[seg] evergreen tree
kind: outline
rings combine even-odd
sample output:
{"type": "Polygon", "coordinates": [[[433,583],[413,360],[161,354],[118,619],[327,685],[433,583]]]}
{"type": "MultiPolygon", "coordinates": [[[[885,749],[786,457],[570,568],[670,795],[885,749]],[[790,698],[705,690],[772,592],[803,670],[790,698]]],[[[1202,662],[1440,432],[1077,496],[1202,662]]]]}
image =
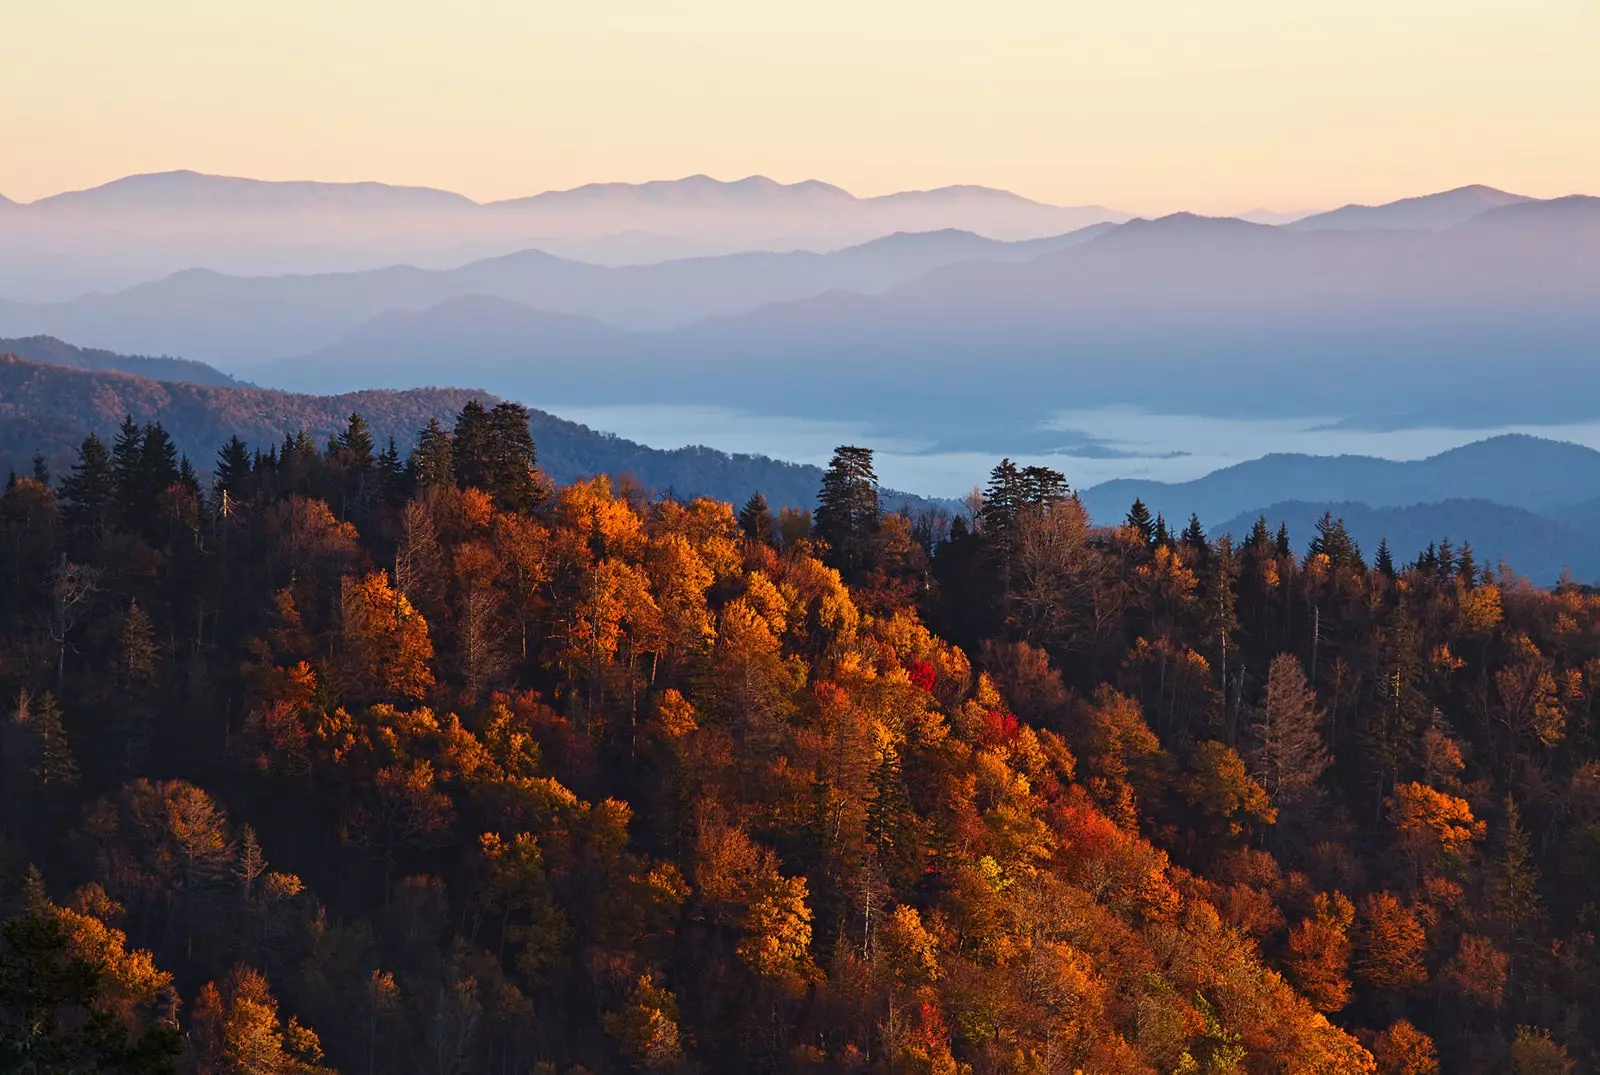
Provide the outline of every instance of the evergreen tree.
{"type": "Polygon", "coordinates": [[[1286,559],[1292,556],[1292,550],[1289,533],[1286,522],[1280,522],[1280,526],[1276,533],[1274,541],[1274,555],[1280,559],[1286,559]]]}
{"type": "Polygon", "coordinates": [[[738,519],[742,531],[747,539],[757,543],[769,545],[773,543],[775,521],[767,502],[762,493],[758,491],[752,495],[739,512],[738,519]]]}
{"type": "Polygon", "coordinates": [[[177,484],[181,485],[194,499],[198,506],[201,498],[201,490],[198,475],[186,455],[180,456],[177,478],[177,484]]]}
{"type": "Polygon", "coordinates": [[[514,403],[502,403],[489,410],[472,400],[460,412],[455,428],[452,447],[456,480],[463,487],[475,487],[489,493],[503,510],[525,511],[537,501],[537,484],[534,476],[535,452],[525,407],[514,403]]]}
{"type": "Polygon", "coordinates": [[[117,485],[111,457],[98,437],[90,433],[78,448],[78,458],[62,485],[65,515],[69,524],[80,531],[102,532],[110,523],[116,502],[117,485]]]}
{"type": "Polygon", "coordinates": [[[130,522],[136,518],[142,506],[144,492],[140,484],[144,436],[142,428],[128,414],[120,426],[112,448],[112,468],[116,486],[116,503],[119,517],[125,522],[130,522]]]}
{"type": "Polygon", "coordinates": [[[1464,587],[1469,590],[1475,587],[1478,583],[1476,559],[1471,544],[1464,541],[1456,557],[1456,575],[1461,581],[1464,587]]]}
{"type": "Polygon", "coordinates": [[[1374,569],[1388,580],[1393,581],[1397,575],[1389,546],[1386,537],[1381,539],[1374,559],[1374,569]]]}
{"type": "Polygon", "coordinates": [[[31,472],[32,478],[41,485],[48,487],[52,483],[47,461],[42,453],[35,453],[32,459],[31,472]]]}
{"type": "Polygon", "coordinates": [[[1024,468],[1020,474],[1022,503],[1046,511],[1070,495],[1064,474],[1049,467],[1035,465],[1024,468]]]}
{"type": "Polygon", "coordinates": [[[417,446],[411,453],[408,465],[416,485],[422,489],[435,488],[455,483],[455,470],[451,434],[445,431],[437,419],[430,418],[420,435],[417,446]]]}
{"type": "Polygon", "coordinates": [[[1192,513],[1189,521],[1180,538],[1180,543],[1185,547],[1195,552],[1197,556],[1203,559],[1209,548],[1209,545],[1205,531],[1196,513],[1192,513]]]}
{"type": "Polygon", "coordinates": [[[1147,547],[1153,548],[1155,544],[1155,525],[1148,509],[1140,499],[1136,498],[1125,519],[1125,525],[1136,531],[1143,542],[1147,547]]]}
{"type": "Polygon", "coordinates": [[[392,504],[400,504],[405,498],[406,492],[405,469],[395,440],[391,435],[383,452],[378,455],[374,464],[374,476],[377,495],[386,502],[392,504]]]}
{"type": "Polygon", "coordinates": [[[225,494],[236,499],[240,496],[252,472],[252,461],[245,443],[235,434],[218,452],[213,484],[218,500],[225,494]]]}
{"type": "Polygon", "coordinates": [[[337,457],[339,463],[347,472],[363,474],[371,470],[374,464],[374,442],[369,425],[359,413],[352,412],[348,417],[346,430],[333,438],[329,453],[330,457],[337,457]]]}
{"type": "Polygon", "coordinates": [[[993,468],[979,514],[980,530],[988,549],[998,576],[1002,602],[1011,592],[1011,571],[1019,514],[1027,500],[1022,473],[1008,457],[993,468]]]}
{"type": "Polygon", "coordinates": [[[1325,512],[1316,525],[1316,534],[1309,547],[1309,556],[1326,555],[1335,568],[1359,568],[1363,566],[1359,547],[1349,534],[1342,518],[1335,519],[1330,512],[1325,512]]]}
{"type": "Polygon", "coordinates": [[[1152,547],[1171,547],[1173,543],[1171,534],[1162,514],[1157,513],[1152,541],[1152,547]]]}
{"type": "Polygon", "coordinates": [[[851,579],[859,579],[869,568],[873,558],[873,546],[881,521],[878,487],[871,449],[841,445],[836,451],[823,478],[814,519],[814,531],[828,547],[826,560],[851,579]]]}
{"type": "Polygon", "coordinates": [[[1543,914],[1542,902],[1538,891],[1539,873],[1533,864],[1529,836],[1521,823],[1520,809],[1513,796],[1507,795],[1504,800],[1505,814],[1505,829],[1499,874],[1495,888],[1496,909],[1514,936],[1524,940],[1543,914]]]}

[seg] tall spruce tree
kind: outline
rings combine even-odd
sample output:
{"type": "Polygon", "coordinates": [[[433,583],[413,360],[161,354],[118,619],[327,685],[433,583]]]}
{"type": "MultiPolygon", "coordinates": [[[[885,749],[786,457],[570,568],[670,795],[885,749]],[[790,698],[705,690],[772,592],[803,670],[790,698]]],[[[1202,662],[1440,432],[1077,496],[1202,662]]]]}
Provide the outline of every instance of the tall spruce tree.
{"type": "Polygon", "coordinates": [[[1153,548],[1155,543],[1155,523],[1147,507],[1140,498],[1136,498],[1125,518],[1125,525],[1135,531],[1146,546],[1153,548]]]}
{"type": "Polygon", "coordinates": [[[435,488],[455,484],[455,474],[452,437],[435,418],[430,418],[421,433],[416,447],[411,453],[408,465],[413,480],[419,489],[435,488]]]}
{"type": "Polygon", "coordinates": [[[97,436],[90,433],[78,448],[78,458],[61,484],[65,516],[70,526],[80,532],[102,532],[110,525],[116,505],[117,491],[116,476],[110,454],[97,436]]]}
{"type": "Polygon", "coordinates": [[[873,548],[881,521],[878,486],[871,449],[841,445],[836,450],[822,481],[813,523],[816,535],[828,545],[827,561],[850,579],[859,579],[869,568],[873,560],[873,548]]]}
{"type": "Polygon", "coordinates": [[[757,490],[747,501],[741,509],[738,516],[739,525],[746,538],[751,541],[768,545],[773,544],[775,521],[767,502],[762,493],[757,490]]]}

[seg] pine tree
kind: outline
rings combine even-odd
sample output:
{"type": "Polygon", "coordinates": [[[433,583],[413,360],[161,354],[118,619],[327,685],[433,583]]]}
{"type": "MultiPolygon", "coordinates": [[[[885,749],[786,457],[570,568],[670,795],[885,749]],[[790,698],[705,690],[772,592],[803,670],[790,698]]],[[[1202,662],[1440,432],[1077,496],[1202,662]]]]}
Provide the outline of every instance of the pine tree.
{"type": "Polygon", "coordinates": [[[372,469],[374,462],[374,442],[369,425],[359,413],[352,412],[348,417],[346,430],[334,437],[329,453],[330,457],[337,456],[340,465],[349,473],[364,473],[372,469]]]}
{"type": "Polygon", "coordinates": [[[1286,522],[1280,522],[1280,526],[1276,533],[1274,541],[1274,555],[1280,559],[1286,559],[1292,556],[1292,549],[1289,533],[1286,522]]]}
{"type": "Polygon", "coordinates": [[[54,694],[47,692],[35,699],[24,691],[20,695],[11,719],[24,734],[27,771],[37,788],[69,788],[78,781],[78,770],[54,694]]]}
{"type": "Polygon", "coordinates": [[[1471,544],[1464,541],[1457,555],[1456,574],[1465,589],[1471,590],[1478,584],[1476,559],[1471,544]]]}
{"type": "Polygon", "coordinates": [[[431,418],[421,433],[417,445],[410,455],[409,468],[418,489],[428,489],[455,484],[455,472],[451,434],[445,431],[437,419],[431,418]]]}
{"type": "Polygon", "coordinates": [[[405,471],[395,439],[391,435],[383,452],[378,455],[374,464],[374,476],[377,495],[386,503],[398,504],[405,499],[405,471]]]}
{"type": "Polygon", "coordinates": [[[1360,549],[1349,533],[1342,518],[1335,519],[1330,512],[1325,512],[1316,525],[1316,534],[1311,543],[1308,551],[1310,556],[1325,555],[1335,568],[1362,567],[1360,549]]]}
{"type": "Polygon", "coordinates": [[[489,410],[472,400],[460,412],[455,428],[452,447],[456,482],[463,487],[478,488],[490,494],[503,510],[525,511],[537,501],[537,484],[534,476],[535,452],[526,409],[515,403],[502,403],[489,410]]]}
{"type": "Polygon", "coordinates": [[[176,482],[195,499],[197,506],[201,498],[201,490],[198,475],[186,455],[180,456],[176,482]]]}
{"type": "Polygon", "coordinates": [[[882,519],[872,450],[853,446],[840,446],[836,451],[823,478],[814,519],[814,528],[817,535],[828,546],[827,561],[852,580],[858,579],[871,567],[872,547],[882,519]]]}
{"type": "Polygon", "coordinates": [[[236,498],[240,496],[253,468],[247,445],[235,434],[218,452],[213,484],[219,502],[223,494],[236,498]]]}
{"type": "Polygon", "coordinates": [[[35,453],[32,459],[31,470],[31,477],[42,486],[49,487],[51,483],[51,478],[47,461],[42,453],[35,453]]]}
{"type": "Polygon", "coordinates": [[[1136,498],[1125,519],[1125,525],[1136,531],[1143,543],[1148,547],[1154,547],[1155,541],[1155,525],[1148,509],[1141,499],[1136,498]]]}
{"type": "Polygon", "coordinates": [[[1162,548],[1170,548],[1173,543],[1171,534],[1163,515],[1158,513],[1156,517],[1154,532],[1152,539],[1153,547],[1162,548]]]}
{"type": "Polygon", "coordinates": [[[757,490],[749,499],[740,511],[738,517],[740,528],[748,540],[761,544],[772,545],[774,538],[774,519],[767,502],[762,493],[757,490]]]}
{"type": "Polygon", "coordinates": [[[1374,569],[1388,580],[1393,581],[1396,577],[1396,572],[1389,546],[1386,537],[1381,539],[1374,559],[1374,569]]]}
{"type": "Polygon", "coordinates": [[[1020,475],[1022,502],[1027,505],[1044,511],[1070,496],[1070,491],[1063,473],[1048,467],[1034,465],[1023,468],[1020,475]]]}
{"type": "Polygon", "coordinates": [[[1001,597],[1006,597],[1011,591],[1011,571],[1018,516],[1025,502],[1024,486],[1021,472],[1008,457],[993,468],[979,514],[980,530],[998,575],[1001,597]]]}
{"type": "Polygon", "coordinates": [[[62,494],[65,501],[65,514],[69,524],[80,531],[101,532],[110,524],[116,501],[117,492],[116,477],[110,455],[98,437],[90,433],[78,448],[78,457],[69,474],[62,482],[62,494]]]}
{"type": "Polygon", "coordinates": [[[1504,841],[1499,872],[1495,887],[1496,909],[1514,935],[1524,939],[1543,913],[1542,902],[1538,891],[1539,875],[1533,864],[1529,836],[1521,824],[1520,809],[1514,798],[1507,794],[1504,801],[1505,819],[1504,841]]]}
{"type": "Polygon", "coordinates": [[[1192,513],[1189,521],[1181,535],[1180,544],[1194,551],[1202,560],[1210,548],[1205,531],[1196,513],[1192,513]]]}

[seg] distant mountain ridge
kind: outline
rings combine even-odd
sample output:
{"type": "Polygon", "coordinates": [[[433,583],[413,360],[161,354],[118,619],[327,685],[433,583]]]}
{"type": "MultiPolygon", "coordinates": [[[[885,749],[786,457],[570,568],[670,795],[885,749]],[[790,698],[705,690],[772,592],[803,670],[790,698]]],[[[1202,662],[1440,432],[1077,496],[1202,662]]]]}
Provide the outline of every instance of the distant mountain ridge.
{"type": "Polygon", "coordinates": [[[1353,204],[1329,211],[1310,215],[1284,225],[1292,230],[1388,230],[1415,229],[1435,231],[1448,230],[1491,209],[1535,200],[1528,197],[1481,185],[1471,185],[1439,193],[1409,198],[1374,206],[1353,204]]]}
{"type": "MultiPolygon", "coordinates": [[[[515,398],[557,379],[568,403],[696,403],[766,411],[779,399],[790,416],[867,420],[890,435],[919,435],[931,425],[989,426],[999,433],[1043,424],[1064,409],[1128,404],[1159,413],[1263,416],[1486,428],[1584,421],[1600,416],[1600,384],[1592,376],[1592,342],[1600,333],[1600,198],[1503,205],[1449,231],[1300,231],[1186,214],[1116,225],[1083,242],[1015,263],[965,260],[938,267],[879,295],[829,291],[659,333],[608,336],[591,352],[539,338],[536,321],[525,340],[498,337],[492,352],[454,343],[459,326],[450,308],[420,312],[409,325],[415,339],[430,339],[471,382],[515,398]],[[1520,375],[1505,376],[1512,355],[1520,375]]],[[[376,338],[356,332],[337,343],[249,372],[253,379],[324,392],[398,380],[376,338]]]]}
{"type": "Polygon", "coordinates": [[[587,264],[531,250],[475,261],[454,270],[430,270],[399,266],[356,273],[243,278],[195,268],[112,294],[94,294],[57,305],[0,304],[0,331],[49,333],[122,351],[161,350],[234,366],[312,351],[331,344],[369,320],[403,310],[419,310],[468,296],[501,298],[549,313],[580,315],[632,330],[677,328],[706,317],[744,313],[769,303],[812,297],[837,288],[879,294],[933,269],[962,261],[1024,261],[1089,241],[1112,226],[1108,224],[1039,239],[1005,242],[954,229],[920,233],[901,232],[832,252],[747,253],[616,267],[587,264]]]}
{"type": "Polygon", "coordinates": [[[984,188],[958,187],[863,198],[818,180],[785,184],[758,175],[728,182],[701,175],[646,183],[602,183],[482,204],[450,191],[374,183],[276,182],[181,171],[133,176],[13,207],[0,216],[0,295],[17,301],[62,301],[94,291],[114,291],[191,267],[249,276],[370,270],[397,263],[440,269],[532,247],[578,260],[630,261],[754,251],[833,250],[890,234],[956,228],[1007,241],[1061,234],[1096,223],[1127,219],[1128,214],[1097,206],[1056,206],[984,188]],[[614,239],[618,235],[650,236],[639,255],[614,239]]]}
{"type": "Polygon", "coordinates": [[[1600,452],[1580,445],[1520,434],[1507,434],[1481,440],[1416,461],[1398,461],[1367,456],[1315,456],[1299,454],[1274,454],[1230,466],[1189,482],[1175,483],[1121,479],[1094,486],[1080,494],[1092,517],[1101,523],[1119,522],[1136,498],[1180,526],[1194,512],[1206,523],[1260,510],[1264,505],[1289,501],[1360,502],[1374,508],[1395,508],[1451,500],[1484,500],[1545,515],[1600,495],[1600,452]]]}

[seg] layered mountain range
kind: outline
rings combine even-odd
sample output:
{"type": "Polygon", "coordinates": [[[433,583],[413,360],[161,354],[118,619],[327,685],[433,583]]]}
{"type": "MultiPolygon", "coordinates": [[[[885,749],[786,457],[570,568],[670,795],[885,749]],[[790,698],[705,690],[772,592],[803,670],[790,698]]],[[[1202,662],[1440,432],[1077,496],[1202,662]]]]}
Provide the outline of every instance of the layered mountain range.
{"type": "MultiPolygon", "coordinates": [[[[755,408],[780,399],[792,416],[866,419],[887,434],[940,435],[959,424],[971,438],[1034,427],[1066,407],[1130,402],[1155,410],[1307,416],[1372,425],[1439,424],[1482,427],[1588,418],[1600,410],[1600,396],[1584,375],[1600,325],[1600,199],[1578,196],[1540,202],[1480,187],[1375,207],[1355,206],[1277,226],[1182,214],[1008,241],[957,230],[893,235],[824,254],[758,252],[607,267],[532,250],[440,270],[406,266],[348,273],[245,277],[196,268],[125,290],[54,303],[0,303],[0,333],[47,333],[114,350],[182,354],[263,383],[306,392],[413,386],[449,379],[520,399],[534,394],[572,404],[679,401],[755,408]],[[1503,377],[1511,354],[1525,376],[1503,377]]],[[[738,221],[811,206],[831,221],[842,204],[937,206],[948,223],[976,202],[1017,207],[1019,200],[964,189],[885,200],[852,198],[825,185],[683,184],[588,188],[529,200],[581,217],[590,203],[738,221]]],[[[366,216],[344,206],[360,192],[314,186],[292,206],[336,204],[338,220],[383,219],[390,201],[456,206],[448,212],[514,212],[389,187],[366,216]]],[[[266,219],[300,187],[268,184],[224,201],[227,214],[247,194],[267,199],[266,219]]],[[[190,203],[168,200],[144,211],[155,220],[190,203]]],[[[212,202],[197,196],[182,219],[203,219],[212,202]]],[[[38,203],[8,211],[7,218],[39,211],[38,203]]],[[[1065,220],[1043,213],[1039,228],[1065,220]]]]}
{"type": "Polygon", "coordinates": [[[960,228],[1007,241],[1055,235],[1100,222],[1128,220],[1129,214],[1097,206],[1052,206],[993,188],[962,186],[863,198],[817,180],[786,185],[758,175],[727,183],[703,175],[643,184],[604,183],[484,204],[447,191],[371,183],[269,182],[180,171],[127,177],[89,190],[64,193],[26,204],[0,203],[0,295],[27,300],[64,300],[94,289],[114,290],[190,267],[248,275],[362,270],[403,263],[429,268],[456,267],[472,259],[534,248],[598,263],[618,264],[757,250],[830,250],[898,232],[960,228]]]}

